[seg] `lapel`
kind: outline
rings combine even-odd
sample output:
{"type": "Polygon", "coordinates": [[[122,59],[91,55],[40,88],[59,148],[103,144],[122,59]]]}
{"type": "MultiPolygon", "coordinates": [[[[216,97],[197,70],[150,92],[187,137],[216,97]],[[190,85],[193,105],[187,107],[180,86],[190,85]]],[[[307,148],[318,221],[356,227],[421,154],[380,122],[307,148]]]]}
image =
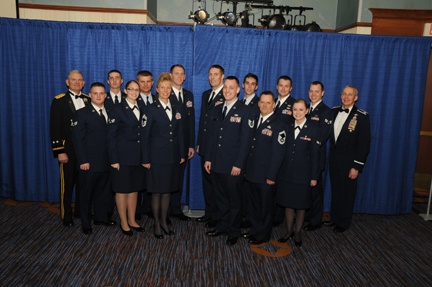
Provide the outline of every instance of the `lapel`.
{"type": "MultiPolygon", "coordinates": [[[[231,108],[228,112],[224,119],[223,118],[223,122],[229,121],[229,118],[233,115],[237,113],[237,110],[238,106],[241,102],[237,100],[236,102],[231,108]]],[[[223,107],[222,110],[223,112],[223,107]]]]}
{"type": "Polygon", "coordinates": [[[67,100],[69,107],[73,113],[76,111],[74,104],[71,97],[73,96],[68,90],[67,94],[68,96],[67,100]]]}
{"type": "MultiPolygon", "coordinates": [[[[138,120],[135,115],[133,111],[129,106],[126,100],[120,103],[123,107],[125,113],[128,118],[132,121],[138,121],[138,120]]],[[[140,117],[141,115],[141,110],[140,112],[140,117]]],[[[137,104],[135,105],[138,105],[138,101],[137,104]]]]}
{"type": "Polygon", "coordinates": [[[104,120],[100,115],[99,111],[94,108],[93,105],[90,104],[88,108],[89,108],[90,112],[90,113],[92,116],[93,117],[97,117],[97,121],[102,124],[105,125],[106,125],[106,121],[104,121],[104,120]]]}
{"type": "Polygon", "coordinates": [[[347,133],[348,131],[348,126],[353,117],[353,116],[357,111],[357,109],[355,105],[354,105],[349,114],[343,125],[340,133],[338,138],[340,138],[340,135],[343,133],[347,133]]]}
{"type": "Polygon", "coordinates": [[[171,121],[169,118],[164,108],[159,100],[157,100],[156,103],[155,102],[159,114],[161,114],[161,117],[165,119],[169,122],[172,122],[172,118],[173,120],[175,115],[174,111],[174,107],[172,103],[171,104],[171,109],[172,117],[171,121]]]}

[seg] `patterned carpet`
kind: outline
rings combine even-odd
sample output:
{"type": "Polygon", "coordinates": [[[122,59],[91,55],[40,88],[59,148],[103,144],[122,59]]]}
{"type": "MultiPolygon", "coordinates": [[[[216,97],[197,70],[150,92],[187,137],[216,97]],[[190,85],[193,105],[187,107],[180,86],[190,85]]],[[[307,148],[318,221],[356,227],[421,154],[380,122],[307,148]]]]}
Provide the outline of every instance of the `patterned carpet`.
{"type": "MultiPolygon", "coordinates": [[[[204,225],[195,221],[184,222],[173,219],[173,228],[176,234],[159,241],[152,236],[152,221],[146,217],[143,222],[146,232],[141,234],[136,233],[130,238],[123,235],[118,227],[93,226],[93,235],[87,236],[82,234],[79,220],[75,220],[75,227],[65,229],[55,211],[57,206],[44,203],[20,203],[0,198],[0,286],[90,286],[94,287],[115,286],[417,286],[432,286],[432,225],[415,214],[392,216],[370,215],[355,215],[352,227],[343,234],[335,234],[328,226],[313,232],[303,232],[303,248],[296,248],[292,241],[287,244],[270,243],[252,249],[243,238],[237,245],[230,247],[225,245],[226,237],[206,238],[204,225]]],[[[281,237],[286,229],[281,225],[273,230],[273,240],[281,237]]]]}

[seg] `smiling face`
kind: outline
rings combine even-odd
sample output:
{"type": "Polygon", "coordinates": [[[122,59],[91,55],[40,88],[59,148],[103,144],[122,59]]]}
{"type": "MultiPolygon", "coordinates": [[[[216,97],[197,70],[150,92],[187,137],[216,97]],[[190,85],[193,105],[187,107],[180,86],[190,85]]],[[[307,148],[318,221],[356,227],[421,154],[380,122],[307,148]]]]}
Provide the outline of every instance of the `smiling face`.
{"type": "Polygon", "coordinates": [[[67,80],[66,79],[66,84],[69,88],[72,91],[76,94],[79,94],[83,88],[85,84],[85,82],[81,73],[77,72],[74,72],[70,73],[67,80]]]}
{"type": "Polygon", "coordinates": [[[239,85],[236,80],[232,79],[227,79],[224,84],[223,91],[223,95],[226,101],[226,104],[229,104],[236,100],[239,92],[240,92],[240,88],[239,85]]]}
{"type": "Polygon", "coordinates": [[[293,116],[296,121],[296,123],[302,123],[305,118],[308,112],[308,110],[305,102],[303,101],[299,102],[294,103],[293,108],[293,116]]]}
{"type": "Polygon", "coordinates": [[[324,92],[319,84],[316,85],[312,84],[311,86],[310,84],[309,94],[309,98],[310,100],[313,105],[317,103],[322,100],[323,96],[324,96],[324,92]]]}
{"type": "Polygon", "coordinates": [[[276,87],[276,88],[278,92],[278,97],[282,98],[286,97],[290,93],[292,89],[292,85],[290,80],[281,79],[280,78],[276,87]]]}
{"type": "Polygon", "coordinates": [[[216,89],[222,85],[224,77],[224,75],[220,69],[216,68],[212,68],[209,70],[208,77],[209,82],[213,89],[216,89]]]}
{"type": "Polygon", "coordinates": [[[246,78],[242,86],[243,86],[244,92],[246,97],[251,95],[254,94],[258,87],[257,85],[257,81],[252,77],[247,77],[249,78],[246,78]]]}
{"type": "Polygon", "coordinates": [[[351,108],[355,103],[358,99],[357,91],[355,88],[346,86],[344,89],[341,96],[342,106],[344,109],[351,108]]]}
{"type": "Polygon", "coordinates": [[[143,76],[139,75],[137,80],[139,84],[139,87],[140,91],[146,95],[149,95],[153,86],[154,83],[153,78],[152,76],[143,76]]]}
{"type": "Polygon", "coordinates": [[[95,86],[91,88],[90,93],[91,102],[96,106],[102,108],[107,95],[106,96],[105,87],[95,86]]]}
{"type": "Polygon", "coordinates": [[[268,115],[274,110],[275,106],[275,101],[273,96],[269,94],[262,94],[259,99],[258,106],[260,110],[261,115],[264,117],[268,115]]]}
{"type": "Polygon", "coordinates": [[[135,104],[137,99],[139,96],[139,86],[136,82],[132,81],[126,86],[126,87],[124,91],[127,95],[126,99],[130,102],[130,103],[135,104]]]}
{"type": "Polygon", "coordinates": [[[174,67],[171,73],[171,77],[173,86],[177,89],[179,89],[183,86],[182,85],[186,78],[185,72],[183,68],[181,67],[174,67]]]}
{"type": "Polygon", "coordinates": [[[156,89],[158,93],[160,99],[164,101],[165,102],[167,102],[168,98],[170,97],[172,85],[170,81],[166,80],[159,82],[159,83],[156,89]]]}

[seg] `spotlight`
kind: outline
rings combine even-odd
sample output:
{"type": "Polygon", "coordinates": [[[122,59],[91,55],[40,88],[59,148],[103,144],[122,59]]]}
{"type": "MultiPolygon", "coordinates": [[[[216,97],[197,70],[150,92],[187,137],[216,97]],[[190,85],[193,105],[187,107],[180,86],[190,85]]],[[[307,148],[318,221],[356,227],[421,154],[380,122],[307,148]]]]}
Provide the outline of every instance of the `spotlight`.
{"type": "Polygon", "coordinates": [[[314,21],[310,23],[305,26],[305,31],[310,32],[322,32],[322,30],[318,24],[314,21]]]}
{"type": "Polygon", "coordinates": [[[207,22],[209,17],[209,13],[204,9],[201,9],[201,7],[198,7],[200,8],[193,13],[192,14],[192,10],[190,16],[189,14],[189,19],[192,19],[197,23],[203,24],[207,22]]]}
{"type": "Polygon", "coordinates": [[[217,17],[217,19],[221,21],[224,24],[231,26],[235,26],[237,22],[237,17],[235,13],[233,12],[228,11],[221,14],[220,13],[217,17]]]}
{"type": "Polygon", "coordinates": [[[269,29],[283,29],[285,24],[286,24],[286,21],[283,15],[281,14],[273,14],[275,15],[270,15],[262,16],[262,18],[258,20],[263,26],[269,29]]]}

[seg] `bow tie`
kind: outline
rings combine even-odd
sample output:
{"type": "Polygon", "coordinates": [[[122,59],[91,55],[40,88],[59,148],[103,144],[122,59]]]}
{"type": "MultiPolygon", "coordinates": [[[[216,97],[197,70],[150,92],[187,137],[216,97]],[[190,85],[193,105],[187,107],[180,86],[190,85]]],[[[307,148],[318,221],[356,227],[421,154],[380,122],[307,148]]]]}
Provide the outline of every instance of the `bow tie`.
{"type": "Polygon", "coordinates": [[[296,126],[295,129],[297,129],[301,130],[300,126],[296,126]]]}
{"type": "Polygon", "coordinates": [[[349,109],[343,109],[341,106],[339,109],[339,112],[344,112],[349,113],[349,109]]]}
{"type": "Polygon", "coordinates": [[[82,98],[83,100],[84,96],[82,95],[75,95],[75,99],[82,98]]]}
{"type": "Polygon", "coordinates": [[[138,106],[134,105],[134,108],[133,106],[132,110],[136,109],[139,110],[138,106]]]}

